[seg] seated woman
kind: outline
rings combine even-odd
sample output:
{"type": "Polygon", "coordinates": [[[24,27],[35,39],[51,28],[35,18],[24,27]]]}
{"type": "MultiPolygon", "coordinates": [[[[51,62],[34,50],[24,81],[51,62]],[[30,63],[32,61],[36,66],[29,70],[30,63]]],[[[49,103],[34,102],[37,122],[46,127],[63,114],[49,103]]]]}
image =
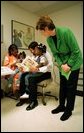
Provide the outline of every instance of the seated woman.
{"type": "MultiPolygon", "coordinates": [[[[50,55],[47,51],[46,53],[46,46],[42,44],[38,45],[38,43],[34,41],[35,42],[30,43],[29,47],[27,48],[30,50],[33,55],[33,59],[38,62],[38,65],[36,66],[32,66],[30,67],[30,71],[28,72],[26,72],[21,75],[20,84],[20,93],[21,97],[25,92],[28,94],[29,94],[29,98],[30,102],[28,108],[27,106],[26,110],[30,110],[34,108],[38,105],[37,96],[37,83],[38,83],[46,79],[52,78],[51,77],[51,72],[52,64],[52,60],[50,55]]],[[[21,101],[15,105],[18,106],[20,106],[24,104],[24,101],[23,100],[19,100],[21,101]]]]}

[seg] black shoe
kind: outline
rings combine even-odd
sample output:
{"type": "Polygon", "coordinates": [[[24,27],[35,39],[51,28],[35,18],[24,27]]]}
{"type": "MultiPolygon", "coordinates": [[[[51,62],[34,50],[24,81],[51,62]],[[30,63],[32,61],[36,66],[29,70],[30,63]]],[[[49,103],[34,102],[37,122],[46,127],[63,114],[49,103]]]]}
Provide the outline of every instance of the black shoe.
{"type": "Polygon", "coordinates": [[[38,102],[36,101],[37,102],[32,102],[28,105],[26,109],[27,111],[30,110],[34,109],[37,105],[38,107],[38,102]]]}
{"type": "Polygon", "coordinates": [[[21,106],[25,103],[24,100],[20,100],[16,105],[17,107],[20,106],[21,106]]]}
{"type": "Polygon", "coordinates": [[[65,106],[61,107],[63,106],[58,106],[58,107],[50,112],[53,114],[54,114],[65,111],[65,106]]]}
{"type": "Polygon", "coordinates": [[[61,117],[60,120],[64,121],[68,119],[72,114],[72,112],[70,111],[65,111],[61,117]]]}

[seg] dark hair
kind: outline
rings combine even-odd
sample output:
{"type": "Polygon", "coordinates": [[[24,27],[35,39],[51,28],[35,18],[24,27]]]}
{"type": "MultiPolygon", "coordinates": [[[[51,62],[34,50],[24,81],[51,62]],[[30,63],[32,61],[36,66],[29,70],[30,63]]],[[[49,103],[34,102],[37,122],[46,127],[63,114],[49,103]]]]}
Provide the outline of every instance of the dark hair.
{"type": "Polygon", "coordinates": [[[12,53],[13,51],[16,50],[18,51],[18,48],[15,44],[11,44],[8,49],[9,56],[10,55],[12,55],[11,51],[12,53]]]}
{"type": "Polygon", "coordinates": [[[30,43],[28,47],[28,49],[33,48],[31,49],[35,49],[35,47],[39,45],[38,44],[36,41],[34,41],[30,43]]]}
{"type": "Polygon", "coordinates": [[[39,49],[43,52],[41,53],[46,53],[46,46],[41,43],[37,46],[38,48],[39,49]]]}
{"type": "Polygon", "coordinates": [[[55,27],[54,23],[53,22],[49,16],[44,16],[40,17],[36,25],[36,30],[44,30],[46,26],[47,27],[48,27],[49,30],[53,30],[55,27]]]}
{"type": "Polygon", "coordinates": [[[26,58],[26,54],[23,50],[22,54],[24,58],[26,58]]]}
{"type": "Polygon", "coordinates": [[[22,55],[25,60],[26,56],[26,53],[23,51],[24,52],[20,52],[18,56],[19,59],[21,55],[22,55]]]}

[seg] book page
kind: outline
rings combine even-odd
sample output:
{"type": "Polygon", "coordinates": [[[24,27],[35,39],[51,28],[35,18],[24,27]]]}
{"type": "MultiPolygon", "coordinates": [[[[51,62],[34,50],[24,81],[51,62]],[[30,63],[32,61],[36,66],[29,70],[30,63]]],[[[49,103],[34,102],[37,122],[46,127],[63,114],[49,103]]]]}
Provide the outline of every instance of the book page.
{"type": "Polygon", "coordinates": [[[34,65],[32,66],[37,66],[39,64],[37,62],[33,60],[30,56],[28,56],[23,60],[22,64],[30,66],[34,65]]]}
{"type": "Polygon", "coordinates": [[[22,63],[18,63],[16,64],[19,68],[22,67],[24,71],[29,71],[29,68],[32,66],[37,66],[39,64],[37,62],[33,60],[30,56],[27,56],[23,61],[22,63]]]}
{"type": "Polygon", "coordinates": [[[15,74],[15,71],[6,66],[1,66],[1,76],[9,75],[14,74],[15,74]]]}

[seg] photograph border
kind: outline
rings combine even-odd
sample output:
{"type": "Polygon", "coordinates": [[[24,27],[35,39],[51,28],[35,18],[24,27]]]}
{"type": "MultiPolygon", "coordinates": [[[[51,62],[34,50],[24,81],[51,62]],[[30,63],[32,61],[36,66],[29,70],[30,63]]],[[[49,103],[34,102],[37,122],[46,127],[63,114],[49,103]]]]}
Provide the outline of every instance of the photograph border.
{"type": "Polygon", "coordinates": [[[19,49],[27,49],[29,44],[33,41],[35,40],[35,28],[32,26],[19,22],[15,20],[11,20],[11,32],[12,40],[11,38],[12,42],[13,45],[13,43],[17,45],[19,49]]]}

